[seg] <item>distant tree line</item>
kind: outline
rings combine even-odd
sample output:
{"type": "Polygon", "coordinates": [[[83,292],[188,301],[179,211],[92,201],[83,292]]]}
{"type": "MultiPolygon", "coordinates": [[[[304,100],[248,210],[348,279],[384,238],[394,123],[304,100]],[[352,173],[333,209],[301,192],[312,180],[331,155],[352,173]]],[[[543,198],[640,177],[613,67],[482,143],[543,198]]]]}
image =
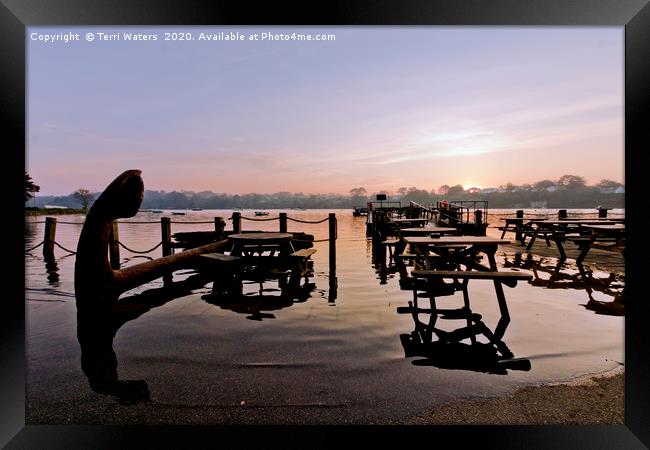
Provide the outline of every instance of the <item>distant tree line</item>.
{"type": "MultiPolygon", "coordinates": [[[[375,199],[377,194],[386,194],[389,201],[401,201],[403,205],[413,201],[423,205],[430,205],[443,200],[487,200],[490,208],[590,208],[598,206],[617,208],[624,208],[624,186],[620,183],[609,180],[602,180],[594,186],[587,186],[583,177],[572,175],[565,175],[556,180],[543,180],[533,184],[515,185],[510,183],[489,189],[472,187],[467,189],[460,185],[443,185],[436,189],[427,190],[414,187],[401,187],[394,192],[383,191],[369,192],[363,187],[351,188],[349,195],[329,194],[312,194],[281,192],[266,194],[229,194],[206,191],[198,192],[174,191],[170,192],[146,190],[141,208],[146,209],[232,209],[236,208],[249,209],[312,208],[333,209],[366,206],[367,202],[375,199]]],[[[67,196],[39,196],[35,198],[35,206],[54,205],[65,206],[70,208],[89,207],[100,194],[81,188],[67,196]]],[[[28,198],[28,181],[26,177],[26,201],[28,198]]],[[[32,188],[30,198],[39,190],[32,188]]]]}

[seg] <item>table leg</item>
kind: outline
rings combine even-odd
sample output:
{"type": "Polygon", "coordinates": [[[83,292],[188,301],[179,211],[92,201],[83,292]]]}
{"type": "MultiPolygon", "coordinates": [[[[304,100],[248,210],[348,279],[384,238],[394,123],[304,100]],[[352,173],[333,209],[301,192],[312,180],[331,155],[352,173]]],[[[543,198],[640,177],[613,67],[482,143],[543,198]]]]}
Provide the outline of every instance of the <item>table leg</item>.
{"type": "MultiPolygon", "coordinates": [[[[501,315],[494,333],[494,335],[497,340],[501,340],[510,321],[510,317],[502,285],[498,280],[494,280],[495,290],[501,315]]],[[[495,258],[496,245],[494,249],[490,249],[485,251],[487,255],[490,267],[492,270],[497,271],[497,266],[495,258]]]]}
{"type": "Polygon", "coordinates": [[[527,250],[530,250],[532,247],[534,242],[535,242],[539,229],[536,229],[532,231],[532,233],[531,238],[527,246],[527,250]]]}
{"type": "Polygon", "coordinates": [[[561,242],[561,238],[559,237],[555,237],[555,239],[554,239],[560,255],[562,261],[566,259],[567,257],[565,251],[561,242]]]}
{"type": "Polygon", "coordinates": [[[576,258],[576,263],[581,264],[584,259],[587,255],[593,243],[593,239],[589,241],[584,243],[582,247],[581,251],[577,259],[576,258]]]}
{"type": "MultiPolygon", "coordinates": [[[[463,288],[462,286],[464,305],[466,310],[467,316],[466,320],[468,329],[472,328],[471,312],[469,300],[468,287],[469,279],[465,279],[463,282],[463,288]]],[[[476,345],[476,335],[472,334],[470,337],[470,341],[472,345],[476,345]]]]}

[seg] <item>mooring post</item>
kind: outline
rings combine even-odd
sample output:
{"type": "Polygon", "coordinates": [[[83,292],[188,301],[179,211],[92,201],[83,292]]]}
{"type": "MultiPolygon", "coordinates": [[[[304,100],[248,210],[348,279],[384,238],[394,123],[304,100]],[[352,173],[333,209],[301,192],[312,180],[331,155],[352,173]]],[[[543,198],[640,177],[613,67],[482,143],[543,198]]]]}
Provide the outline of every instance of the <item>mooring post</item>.
{"type": "Polygon", "coordinates": [[[167,256],[172,254],[171,239],[171,219],[168,217],[161,217],[161,226],[162,248],[162,256],[167,256]]]}
{"type": "Polygon", "coordinates": [[[329,213],[329,260],[330,271],[336,268],[336,247],[337,229],[337,225],[335,213],[329,213]]]}
{"type": "Polygon", "coordinates": [[[241,233],[241,213],[239,212],[233,212],[232,216],[233,228],[233,232],[236,234],[241,233]]]}
{"type": "Polygon", "coordinates": [[[564,209],[560,209],[558,212],[558,219],[566,219],[567,217],[567,211],[564,209]]]}
{"type": "Polygon", "coordinates": [[[279,231],[283,233],[287,233],[287,213],[285,212],[280,212],[279,215],[279,225],[280,227],[279,231]]]}
{"type": "Polygon", "coordinates": [[[215,236],[216,241],[222,240],[224,237],[225,222],[223,218],[218,216],[214,218],[215,236]]]}
{"type": "Polygon", "coordinates": [[[43,255],[45,259],[54,259],[54,245],[55,241],[56,227],[57,219],[52,217],[46,217],[44,237],[43,250],[43,255]]]}
{"type": "Polygon", "coordinates": [[[120,257],[119,244],[118,223],[115,219],[111,225],[109,233],[109,256],[111,267],[115,270],[120,269],[120,257]]]}
{"type": "MultiPolygon", "coordinates": [[[[162,257],[172,255],[171,236],[171,219],[168,217],[161,217],[161,226],[162,248],[162,257]]],[[[173,277],[171,273],[163,275],[163,285],[170,285],[173,281],[173,277]]]]}
{"type": "Polygon", "coordinates": [[[517,241],[521,241],[521,229],[523,225],[524,212],[525,211],[520,209],[516,211],[516,219],[522,219],[518,221],[515,225],[516,229],[515,238],[517,241]]]}
{"type": "Polygon", "coordinates": [[[598,212],[598,217],[601,218],[607,218],[607,208],[601,207],[599,207],[597,208],[598,212]]]}

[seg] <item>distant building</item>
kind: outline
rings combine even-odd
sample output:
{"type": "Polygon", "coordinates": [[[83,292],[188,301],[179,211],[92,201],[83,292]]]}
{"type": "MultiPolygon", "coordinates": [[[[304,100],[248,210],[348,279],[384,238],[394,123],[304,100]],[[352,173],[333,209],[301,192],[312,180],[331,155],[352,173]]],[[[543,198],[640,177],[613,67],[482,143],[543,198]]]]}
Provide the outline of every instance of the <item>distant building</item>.
{"type": "Polygon", "coordinates": [[[54,205],[44,205],[43,208],[46,209],[70,209],[66,206],[54,205]]]}
{"type": "Polygon", "coordinates": [[[498,191],[498,189],[496,188],[490,187],[492,188],[484,188],[479,191],[482,193],[494,193],[498,191]]]}
{"type": "Polygon", "coordinates": [[[611,194],[620,194],[625,193],[625,188],[622,186],[618,186],[620,187],[615,187],[601,188],[598,190],[602,193],[611,194]]]}

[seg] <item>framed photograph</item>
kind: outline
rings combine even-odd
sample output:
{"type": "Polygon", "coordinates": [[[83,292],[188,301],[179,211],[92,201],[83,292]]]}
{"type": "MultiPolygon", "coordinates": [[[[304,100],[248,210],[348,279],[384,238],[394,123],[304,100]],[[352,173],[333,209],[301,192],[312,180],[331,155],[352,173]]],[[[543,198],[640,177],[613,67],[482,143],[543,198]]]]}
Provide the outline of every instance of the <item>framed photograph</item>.
{"type": "MultiPolygon", "coordinates": [[[[646,138],[650,72],[650,7],[647,0],[557,2],[546,0],[273,3],[195,2],[145,2],[4,0],[0,6],[5,136],[14,138],[10,153],[25,156],[24,222],[10,221],[23,240],[7,238],[10,256],[22,245],[26,264],[12,271],[3,315],[1,444],[7,448],[113,448],[141,443],[176,447],[225,439],[255,443],[291,439],[291,445],[330,445],[357,433],[371,443],[471,443],[489,448],[640,448],[650,447],[647,338],[643,278],[642,138],[646,138]],[[589,382],[590,376],[605,374],[610,384],[589,382]],[[558,397],[555,385],[574,386],[558,397]],[[624,388],[624,424],[618,421],[624,388]],[[547,403],[561,404],[556,418],[547,403]]],[[[7,190],[17,194],[19,166],[7,170],[7,190]]]]}

